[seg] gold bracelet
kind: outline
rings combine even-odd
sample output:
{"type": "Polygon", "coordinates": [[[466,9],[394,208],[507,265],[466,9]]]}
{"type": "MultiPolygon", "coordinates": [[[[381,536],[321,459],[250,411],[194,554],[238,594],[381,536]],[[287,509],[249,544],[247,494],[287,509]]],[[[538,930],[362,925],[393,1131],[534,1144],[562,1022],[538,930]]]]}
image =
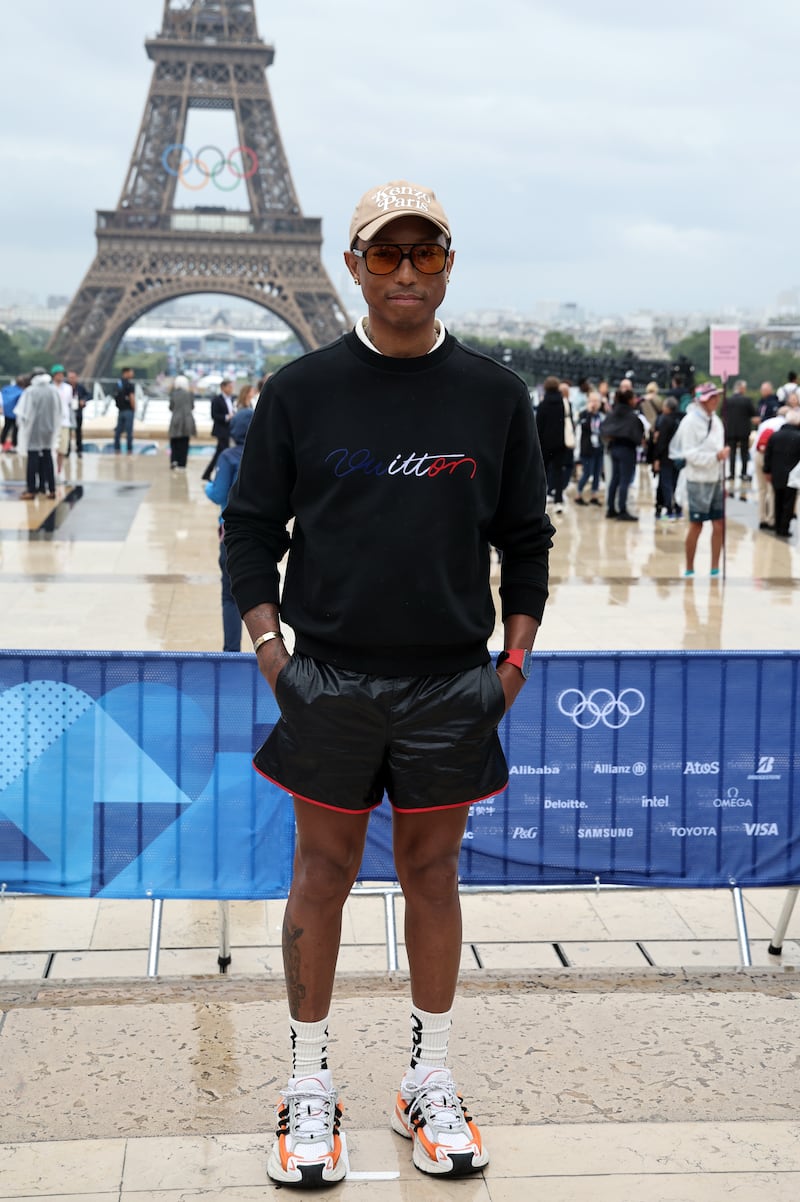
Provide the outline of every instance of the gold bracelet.
{"type": "Polygon", "coordinates": [[[254,653],[257,653],[260,647],[265,643],[273,639],[283,639],[283,634],[279,631],[268,631],[257,638],[253,644],[253,649],[254,653]]]}

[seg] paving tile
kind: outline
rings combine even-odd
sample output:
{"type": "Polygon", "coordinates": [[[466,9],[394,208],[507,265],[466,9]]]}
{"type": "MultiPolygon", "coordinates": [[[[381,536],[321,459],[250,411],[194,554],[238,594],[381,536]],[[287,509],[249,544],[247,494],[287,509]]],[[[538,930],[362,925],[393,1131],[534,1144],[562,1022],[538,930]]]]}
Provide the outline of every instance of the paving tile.
{"type": "Polygon", "coordinates": [[[244,1185],[253,1186],[266,1181],[266,1159],[269,1141],[267,1136],[230,1134],[201,1137],[176,1137],[129,1139],[127,1146],[123,1184],[124,1191],[172,1190],[244,1185]]]}
{"type": "Polygon", "coordinates": [[[619,1123],[602,1121],[576,1124],[540,1124],[524,1127],[497,1127],[485,1133],[492,1160],[484,1171],[489,1180],[506,1177],[533,1177],[547,1181],[565,1175],[567,1165],[571,1178],[599,1176],[610,1170],[621,1177],[641,1173],[663,1174],[716,1173],[744,1174],[758,1172],[800,1173],[800,1122],[713,1122],[619,1123]]]}
{"type": "MultiPolygon", "coordinates": [[[[647,939],[642,941],[654,964],[659,967],[682,967],[691,966],[735,967],[742,963],[737,939],[721,940],[659,940],[647,939]]],[[[774,968],[783,965],[800,965],[800,943],[793,940],[785,941],[781,957],[774,957],[768,953],[769,940],[750,940],[752,966],[766,966],[774,968]]]]}
{"type": "Polygon", "coordinates": [[[636,891],[628,892],[614,890],[586,895],[589,903],[602,923],[606,937],[616,940],[675,939],[690,938],[692,933],[688,925],[672,906],[668,897],[669,890],[657,892],[636,891]]]}
{"type": "Polygon", "coordinates": [[[92,899],[48,897],[33,895],[19,895],[1,902],[0,911],[5,907],[10,907],[0,941],[0,951],[53,951],[65,948],[86,948],[90,945],[99,903],[92,899]]]}
{"type": "MultiPolygon", "coordinates": [[[[220,933],[220,909],[218,901],[170,899],[163,902],[161,948],[218,948],[220,933]]],[[[152,902],[145,900],[137,902],[104,898],[99,904],[96,923],[92,939],[92,950],[112,950],[147,947],[149,943],[152,902]]],[[[228,904],[230,940],[238,946],[261,946],[267,942],[267,919],[264,901],[233,901],[228,904]]]]}
{"type": "Polygon", "coordinates": [[[551,943],[492,943],[482,940],[475,945],[484,969],[494,971],[559,967],[562,963],[551,943]]]}
{"type": "MultiPolygon", "coordinates": [[[[735,918],[732,896],[729,890],[668,890],[665,895],[671,906],[682,919],[695,939],[726,939],[735,933],[735,918]]],[[[746,899],[746,918],[750,938],[768,938],[772,932],[772,927],[757,910],[748,904],[746,899]]]]}
{"type": "Polygon", "coordinates": [[[475,942],[483,940],[509,942],[519,939],[528,942],[548,942],[566,939],[601,939],[608,936],[602,921],[586,893],[510,893],[467,894],[462,897],[463,931],[465,940],[475,942]]]}
{"type": "Polygon", "coordinates": [[[78,1184],[80,1192],[74,1191],[73,1196],[85,1197],[92,1194],[119,1189],[125,1156],[125,1139],[99,1139],[89,1141],[77,1140],[36,1143],[0,1143],[0,1198],[7,1199],[20,1195],[27,1198],[60,1195],[67,1183],[78,1184]]]}
{"type": "Polygon", "coordinates": [[[49,957],[44,954],[30,955],[15,953],[0,953],[0,980],[31,980],[43,978],[49,957]]]}
{"type": "MultiPolygon", "coordinates": [[[[643,1198],[650,1202],[796,1202],[800,1188],[800,1174],[709,1173],[684,1175],[642,1174],[623,1176],[615,1174],[581,1178],[568,1177],[548,1178],[546,1184],[546,1202],[642,1202],[643,1198]]],[[[491,1202],[530,1202],[542,1188],[541,1179],[516,1180],[491,1181],[489,1189],[491,1202]]]]}
{"type": "Polygon", "coordinates": [[[609,940],[586,943],[560,940],[559,945],[571,966],[582,968],[633,968],[646,966],[647,960],[635,942],[626,942],[609,940]]]}

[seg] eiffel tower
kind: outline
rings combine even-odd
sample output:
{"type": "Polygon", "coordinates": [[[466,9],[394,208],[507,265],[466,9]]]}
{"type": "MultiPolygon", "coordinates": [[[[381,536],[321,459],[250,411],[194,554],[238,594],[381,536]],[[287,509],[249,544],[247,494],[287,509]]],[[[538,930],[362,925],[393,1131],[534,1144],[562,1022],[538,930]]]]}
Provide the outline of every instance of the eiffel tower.
{"type": "Polygon", "coordinates": [[[202,292],[225,293],[255,302],[286,322],[307,351],[336,338],[347,325],[344,308],[321,261],[321,219],[303,217],[277,125],[265,72],[275,52],[259,38],[253,0],[165,0],[162,31],[144,44],[155,69],[125,183],[116,210],[97,212],[97,254],[50,342],[49,350],[86,378],[110,375],[115,351],[126,330],[151,308],[180,296],[202,292]],[[210,145],[192,152],[183,144],[189,109],[233,110],[239,146],[228,154],[210,145]],[[179,181],[183,189],[224,199],[226,190],[246,188],[249,210],[212,206],[174,207],[179,181]]]}

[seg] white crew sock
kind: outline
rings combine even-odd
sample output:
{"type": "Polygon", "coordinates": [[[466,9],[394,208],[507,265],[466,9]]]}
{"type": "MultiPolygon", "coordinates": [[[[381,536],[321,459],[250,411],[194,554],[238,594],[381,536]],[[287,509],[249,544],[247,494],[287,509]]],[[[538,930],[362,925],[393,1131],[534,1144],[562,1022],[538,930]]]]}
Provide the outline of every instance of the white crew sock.
{"type": "Polygon", "coordinates": [[[327,1069],[328,1016],[316,1022],[301,1022],[290,1017],[290,1036],[292,1048],[292,1076],[296,1079],[315,1075],[321,1070],[327,1069]]]}
{"type": "Polygon", "coordinates": [[[452,1023],[452,1009],[442,1013],[429,1013],[412,1004],[411,1016],[412,1038],[412,1049],[409,1067],[414,1068],[420,1063],[428,1067],[444,1067],[447,1057],[449,1036],[452,1023]]]}

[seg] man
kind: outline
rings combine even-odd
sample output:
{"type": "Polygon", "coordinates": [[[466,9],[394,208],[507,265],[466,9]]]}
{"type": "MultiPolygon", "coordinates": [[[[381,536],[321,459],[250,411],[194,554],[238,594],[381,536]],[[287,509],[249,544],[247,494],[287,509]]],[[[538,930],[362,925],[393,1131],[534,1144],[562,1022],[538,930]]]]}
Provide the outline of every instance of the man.
{"type": "Polygon", "coordinates": [[[126,439],[128,455],[132,453],[133,445],[133,427],[135,412],[135,396],[134,369],[130,367],[122,368],[115,396],[118,414],[114,437],[114,450],[116,454],[121,453],[121,438],[124,431],[126,439]]]}
{"type": "Polygon", "coordinates": [[[83,384],[79,381],[77,373],[70,369],[67,373],[67,383],[71,386],[73,393],[73,418],[77,457],[82,458],[83,445],[82,440],[82,426],[85,406],[90,398],[90,394],[83,384]]]}
{"type": "Polygon", "coordinates": [[[703,524],[709,520],[712,526],[711,547],[711,577],[719,576],[719,564],[724,538],[724,505],[721,467],[731,454],[725,443],[725,431],[716,411],[721,390],[710,381],[698,387],[695,392],[695,397],[672,440],[669,450],[671,458],[685,459],[686,505],[689,521],[685,542],[686,569],[684,573],[685,577],[693,577],[696,548],[703,524]]]}
{"type": "Polygon", "coordinates": [[[61,425],[57,447],[57,462],[56,466],[57,480],[62,483],[65,478],[64,465],[70,454],[71,435],[73,419],[73,391],[71,386],[66,380],[66,371],[62,364],[54,364],[50,370],[53,385],[58,393],[61,404],[61,425]]]}
{"type": "Polygon", "coordinates": [[[51,500],[56,497],[52,449],[58,442],[62,418],[62,402],[50,376],[43,367],[35,367],[32,371],[30,384],[23,392],[17,404],[16,413],[19,430],[19,451],[27,455],[26,476],[26,490],[21,494],[21,499],[33,500],[38,493],[46,493],[51,500]]]}
{"type": "Polygon", "coordinates": [[[770,381],[764,381],[760,387],[760,395],[758,407],[758,413],[759,421],[762,422],[775,416],[781,407],[781,402],[776,394],[770,381]]]}
{"type": "Polygon", "coordinates": [[[3,451],[11,453],[16,452],[18,437],[16,414],[16,404],[30,381],[29,376],[20,375],[14,380],[0,390],[1,405],[0,410],[4,419],[0,441],[3,451]]]}
{"type": "Polygon", "coordinates": [[[277,1182],[304,1187],[343,1178],[337,1097],[327,1059],[328,1022],[343,907],[359,870],[370,811],[387,790],[392,807],[395,869],[406,899],[406,942],[411,978],[411,1053],[390,1123],[413,1142],[413,1163],[427,1174],[458,1175],[478,1170],[489,1161],[478,1130],[459,1100],[446,1060],[461,944],[458,861],[470,803],[504,789],[508,775],[495,728],[523,686],[547,594],[548,555],[553,529],[546,515],[544,470],[526,386],[514,373],[458,343],[437,319],[454,262],[448,218],[431,190],[399,180],[366,193],[354,211],[345,263],[367,306],[367,316],[337,342],[284,367],[267,381],[251,424],[238,478],[223,516],[231,586],[266,680],[277,696],[282,718],[254,759],[257,770],[294,795],[297,858],[282,931],[294,1065],[279,1106],[278,1136],[267,1169],[277,1182]],[[486,647],[495,620],[488,580],[491,544],[503,551],[501,592],[508,656],[493,670],[486,647]],[[278,563],[290,545],[286,525],[294,517],[285,586],[278,602],[278,563]],[[294,629],[296,641],[291,657],[282,642],[279,615],[294,629]]]}
{"type": "Polygon", "coordinates": [[[243,408],[234,414],[228,428],[234,445],[224,450],[220,456],[214,479],[206,484],[205,492],[208,498],[220,507],[219,533],[220,539],[218,560],[221,574],[221,595],[223,634],[223,651],[240,653],[241,649],[242,621],[231,588],[226,557],[222,511],[226,505],[231,487],[238,473],[247,432],[254,413],[253,408],[243,408]]]}
{"type": "Polygon", "coordinates": [[[789,483],[789,476],[792,470],[800,461],[800,408],[788,404],[783,425],[773,433],[767,444],[764,459],[764,473],[774,492],[775,520],[775,536],[785,539],[790,538],[790,524],[794,518],[797,493],[797,489],[789,483]]]}
{"type": "Polygon", "coordinates": [[[749,443],[751,434],[758,421],[755,405],[747,393],[747,382],[739,379],[736,384],[732,395],[725,400],[723,416],[726,434],[726,443],[730,450],[729,471],[729,496],[733,497],[736,474],[736,458],[738,449],[740,460],[740,487],[743,494],[746,490],[749,479],[749,443]]]}
{"type": "Polygon", "coordinates": [[[211,401],[212,436],[218,441],[212,458],[202,477],[206,481],[211,481],[214,469],[221,454],[228,448],[230,440],[230,424],[234,411],[233,395],[234,389],[234,380],[225,377],[220,384],[220,392],[211,401]]]}
{"type": "Polygon", "coordinates": [[[795,371],[789,371],[787,375],[787,383],[778,388],[777,399],[781,407],[788,405],[793,402],[797,404],[798,398],[798,391],[800,387],[797,382],[799,374],[795,371]]]}

